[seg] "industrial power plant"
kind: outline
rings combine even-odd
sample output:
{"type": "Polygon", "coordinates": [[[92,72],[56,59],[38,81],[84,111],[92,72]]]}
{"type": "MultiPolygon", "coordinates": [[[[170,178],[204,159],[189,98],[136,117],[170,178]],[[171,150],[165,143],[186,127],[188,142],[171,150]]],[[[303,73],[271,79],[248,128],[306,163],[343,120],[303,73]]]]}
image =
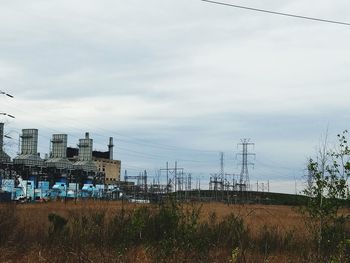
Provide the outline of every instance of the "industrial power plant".
{"type": "Polygon", "coordinates": [[[253,190],[249,180],[248,167],[248,156],[253,154],[248,152],[248,145],[254,145],[247,140],[242,140],[242,169],[240,174],[228,174],[224,172],[224,155],[220,152],[220,173],[210,174],[209,188],[201,187],[200,180],[193,183],[192,173],[186,173],[183,167],[179,167],[177,161],[172,168],[167,161],[166,167],[159,170],[155,176],[149,176],[145,169],[138,174],[129,175],[126,169],[121,181],[121,161],[113,159],[113,137],[109,137],[106,151],[99,151],[93,150],[93,140],[88,132],[77,142],[77,148],[67,146],[68,134],[53,134],[50,140],[50,152],[42,158],[38,150],[38,129],[23,129],[19,137],[19,152],[13,159],[4,151],[4,123],[0,123],[0,201],[11,201],[23,202],[56,200],[83,199],[91,198],[96,199],[117,200],[121,199],[136,202],[146,203],[154,201],[156,202],[172,196],[178,200],[212,200],[230,202],[260,202],[268,199],[265,194],[269,189],[269,182],[256,185],[256,191],[253,190]]]}
{"type": "Polygon", "coordinates": [[[104,152],[98,151],[93,151],[93,140],[86,131],[84,138],[79,139],[78,148],[67,147],[68,134],[53,134],[50,143],[50,151],[49,155],[42,158],[38,152],[38,129],[23,129],[20,138],[20,151],[18,155],[11,160],[10,156],[4,151],[4,123],[0,123],[0,186],[2,199],[9,199],[19,201],[42,200],[62,198],[120,198],[121,192],[117,184],[120,180],[121,160],[113,160],[113,138],[109,137],[108,151],[104,152]]]}

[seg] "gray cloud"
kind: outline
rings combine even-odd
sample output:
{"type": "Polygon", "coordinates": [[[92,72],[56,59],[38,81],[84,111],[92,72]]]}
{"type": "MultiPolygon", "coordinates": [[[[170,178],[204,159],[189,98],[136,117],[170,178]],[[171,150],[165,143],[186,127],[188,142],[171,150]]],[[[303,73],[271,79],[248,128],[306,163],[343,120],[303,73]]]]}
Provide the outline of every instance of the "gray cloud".
{"type": "MultiPolygon", "coordinates": [[[[36,127],[41,131],[41,152],[48,151],[50,134],[58,131],[69,133],[71,145],[87,130],[94,135],[96,149],[104,149],[108,136],[115,136],[120,148],[117,154],[127,169],[147,168],[153,170],[168,161],[179,159],[201,162],[184,162],[190,171],[199,176],[218,170],[218,150],[227,152],[228,169],[239,172],[234,158],[240,138],[249,137],[256,143],[257,164],[252,177],[290,182],[302,174],[306,157],[312,153],[320,135],[329,124],[331,136],[345,129],[350,117],[348,102],[350,76],[347,71],[350,63],[349,48],[350,31],[347,27],[273,16],[211,5],[196,0],[162,1],[151,0],[146,4],[139,1],[15,1],[0,3],[0,78],[3,88],[17,97],[13,102],[1,97],[1,109],[16,115],[16,120],[9,123],[9,129],[36,127]]],[[[350,4],[343,1],[279,1],[254,1],[256,7],[345,21],[350,4]]],[[[247,4],[246,1],[231,1],[237,4],[247,4]]]]}

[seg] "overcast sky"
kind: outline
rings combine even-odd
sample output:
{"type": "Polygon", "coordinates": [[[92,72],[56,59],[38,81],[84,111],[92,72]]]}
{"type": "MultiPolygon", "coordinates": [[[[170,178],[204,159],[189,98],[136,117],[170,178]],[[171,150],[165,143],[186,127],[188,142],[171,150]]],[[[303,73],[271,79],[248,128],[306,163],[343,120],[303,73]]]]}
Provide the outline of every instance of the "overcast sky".
{"type": "MultiPolygon", "coordinates": [[[[173,165],[175,161],[196,179],[207,180],[210,173],[219,172],[219,151],[225,152],[225,172],[239,174],[240,170],[238,153],[241,149],[237,146],[241,138],[249,138],[256,146],[250,150],[256,153],[255,168],[250,170],[251,183],[270,181],[272,191],[295,193],[295,179],[298,191],[302,189],[302,181],[307,157],[313,155],[322,135],[328,127],[331,140],[340,132],[349,127],[350,39],[350,27],[271,15],[210,4],[199,0],[151,0],[147,1],[93,0],[13,0],[0,2],[0,77],[1,89],[15,96],[13,100],[0,96],[0,111],[15,115],[16,119],[1,118],[7,123],[6,129],[15,139],[22,128],[39,128],[39,151],[43,154],[49,152],[49,141],[53,133],[68,133],[70,146],[75,146],[86,131],[90,132],[96,150],[107,150],[108,136],[113,136],[115,141],[115,157],[122,160],[122,168],[134,175],[145,168],[151,176],[168,161],[173,165]]],[[[344,0],[274,1],[270,0],[242,1],[226,0],[227,3],[238,4],[307,16],[350,22],[350,2],[344,0]]],[[[16,142],[8,140],[6,149],[13,157],[17,151],[16,142]]]]}

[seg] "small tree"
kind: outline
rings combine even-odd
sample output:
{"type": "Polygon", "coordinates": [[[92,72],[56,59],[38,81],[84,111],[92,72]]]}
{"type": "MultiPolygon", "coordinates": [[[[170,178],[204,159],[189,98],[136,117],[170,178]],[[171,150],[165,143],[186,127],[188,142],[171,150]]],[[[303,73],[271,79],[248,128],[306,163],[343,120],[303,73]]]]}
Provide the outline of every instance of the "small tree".
{"type": "Polygon", "coordinates": [[[348,180],[350,176],[350,150],[347,138],[348,132],[346,129],[343,133],[338,135],[338,146],[331,150],[327,149],[327,139],[320,149],[316,160],[310,158],[308,164],[308,181],[307,188],[302,192],[310,197],[308,205],[305,210],[316,227],[316,237],[318,244],[318,254],[321,255],[321,251],[327,255],[336,254],[344,256],[347,244],[346,240],[347,238],[344,226],[349,217],[339,213],[339,209],[349,205],[350,196],[348,180]]]}

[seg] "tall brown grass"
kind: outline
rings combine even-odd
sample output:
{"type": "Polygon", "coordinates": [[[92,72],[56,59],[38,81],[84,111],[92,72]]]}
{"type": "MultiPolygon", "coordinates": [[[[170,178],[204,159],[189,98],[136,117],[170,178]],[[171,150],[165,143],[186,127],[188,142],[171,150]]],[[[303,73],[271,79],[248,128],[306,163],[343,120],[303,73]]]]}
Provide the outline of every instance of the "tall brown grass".
{"type": "MultiPolygon", "coordinates": [[[[318,262],[317,250],[313,241],[313,234],[305,223],[308,219],[292,207],[284,206],[242,205],[227,205],[220,203],[199,203],[187,204],[169,203],[161,205],[140,205],[123,202],[91,201],[53,202],[39,204],[9,205],[0,204],[0,262],[318,262]]],[[[349,210],[342,210],[343,213],[350,214],[349,210]]]]}

